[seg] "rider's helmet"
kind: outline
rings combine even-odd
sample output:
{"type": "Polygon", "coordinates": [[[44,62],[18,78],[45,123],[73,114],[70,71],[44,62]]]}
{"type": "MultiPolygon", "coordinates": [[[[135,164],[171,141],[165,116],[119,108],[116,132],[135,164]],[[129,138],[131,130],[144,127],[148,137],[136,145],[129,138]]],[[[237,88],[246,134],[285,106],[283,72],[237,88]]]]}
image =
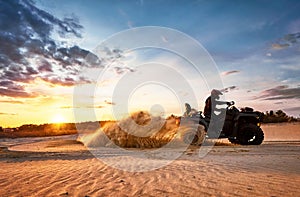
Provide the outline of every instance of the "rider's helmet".
{"type": "Polygon", "coordinates": [[[211,92],[212,97],[213,96],[216,96],[223,95],[222,92],[216,89],[213,89],[211,92]]]}

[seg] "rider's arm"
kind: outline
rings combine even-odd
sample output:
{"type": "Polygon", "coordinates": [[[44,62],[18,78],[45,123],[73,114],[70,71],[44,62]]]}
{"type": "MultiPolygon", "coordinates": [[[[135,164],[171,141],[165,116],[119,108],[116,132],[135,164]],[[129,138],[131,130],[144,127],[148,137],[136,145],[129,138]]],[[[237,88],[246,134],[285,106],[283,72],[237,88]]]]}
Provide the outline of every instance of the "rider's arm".
{"type": "Polygon", "coordinates": [[[216,100],[215,103],[215,104],[220,105],[224,105],[225,104],[230,105],[230,102],[224,101],[220,101],[216,100]]]}

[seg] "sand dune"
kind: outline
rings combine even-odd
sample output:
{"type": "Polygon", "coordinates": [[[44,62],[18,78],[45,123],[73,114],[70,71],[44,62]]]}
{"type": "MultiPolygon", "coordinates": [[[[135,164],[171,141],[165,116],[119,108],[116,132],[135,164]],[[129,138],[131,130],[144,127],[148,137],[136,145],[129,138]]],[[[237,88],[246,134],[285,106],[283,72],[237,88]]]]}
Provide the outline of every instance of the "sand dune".
{"type": "MultiPolygon", "coordinates": [[[[170,153],[178,151],[182,151],[178,159],[163,167],[152,171],[136,172],[129,172],[116,169],[95,158],[83,145],[76,140],[77,135],[59,137],[19,139],[0,139],[0,188],[0,196],[297,196],[300,191],[299,187],[300,183],[300,141],[273,141],[279,136],[269,134],[268,128],[265,135],[271,138],[259,146],[249,146],[231,145],[227,142],[219,143],[203,159],[198,156],[198,148],[191,146],[187,150],[173,149],[167,149],[170,153]]],[[[140,158],[134,154],[126,155],[116,149],[105,147],[99,150],[101,155],[108,158],[128,157],[128,161],[123,159],[124,165],[139,162],[140,158]]],[[[285,130],[292,132],[291,128],[299,130],[299,125],[285,130]]],[[[268,127],[276,134],[272,125],[268,127]]],[[[156,162],[160,162],[164,159],[156,158],[156,162]]],[[[148,149],[141,150],[132,149],[138,151],[147,151],[148,149]]],[[[282,125],[287,128],[292,125],[282,125]]],[[[299,136],[297,132],[294,137],[299,136]]]]}

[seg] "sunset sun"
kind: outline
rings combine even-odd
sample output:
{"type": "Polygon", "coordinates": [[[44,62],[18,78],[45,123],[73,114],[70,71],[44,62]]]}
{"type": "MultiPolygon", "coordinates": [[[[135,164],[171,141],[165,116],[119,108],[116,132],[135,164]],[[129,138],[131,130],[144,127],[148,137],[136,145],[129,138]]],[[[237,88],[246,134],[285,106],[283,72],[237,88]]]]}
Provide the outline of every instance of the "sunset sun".
{"type": "Polygon", "coordinates": [[[66,120],[61,114],[57,114],[53,116],[51,120],[52,123],[62,123],[66,121],[66,120]]]}

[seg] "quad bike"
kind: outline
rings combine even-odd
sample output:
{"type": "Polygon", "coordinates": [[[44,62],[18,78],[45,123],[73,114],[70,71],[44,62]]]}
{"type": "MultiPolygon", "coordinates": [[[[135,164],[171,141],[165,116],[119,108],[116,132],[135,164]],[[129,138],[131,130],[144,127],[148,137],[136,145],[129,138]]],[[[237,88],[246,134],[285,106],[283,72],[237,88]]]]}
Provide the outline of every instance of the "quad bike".
{"type": "Polygon", "coordinates": [[[252,108],[247,107],[241,110],[237,109],[234,105],[233,101],[227,104],[226,113],[224,122],[222,121],[223,126],[221,131],[217,131],[218,135],[213,135],[207,131],[210,125],[210,118],[203,116],[201,112],[188,117],[181,117],[180,124],[189,125],[189,127],[193,127],[189,132],[185,132],[183,137],[184,143],[195,145],[199,145],[203,143],[205,139],[228,138],[229,141],[234,144],[249,145],[259,145],[263,142],[264,138],[264,133],[260,127],[261,123],[261,113],[253,110],[252,108]]]}

